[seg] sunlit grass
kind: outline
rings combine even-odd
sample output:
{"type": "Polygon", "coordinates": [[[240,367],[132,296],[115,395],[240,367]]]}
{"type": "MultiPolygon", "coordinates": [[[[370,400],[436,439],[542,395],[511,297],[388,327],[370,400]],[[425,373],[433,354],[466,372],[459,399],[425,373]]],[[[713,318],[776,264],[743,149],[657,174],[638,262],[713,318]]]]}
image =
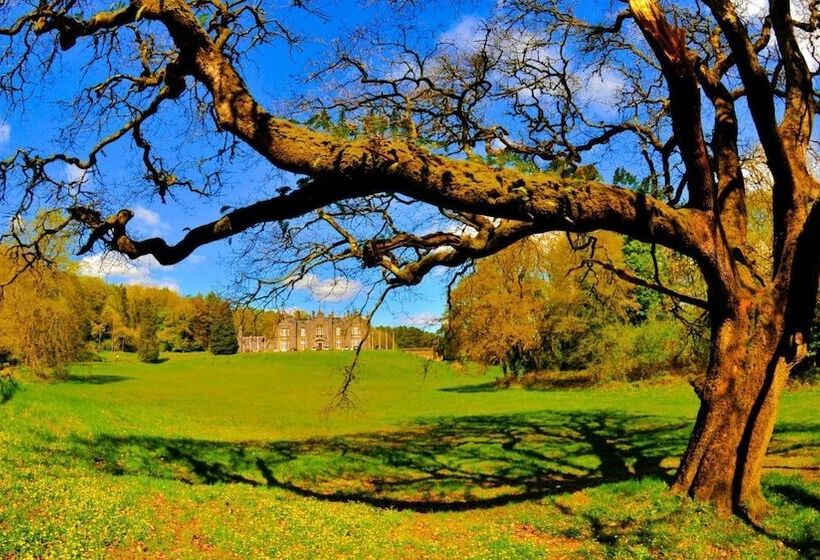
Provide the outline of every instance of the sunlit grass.
{"type": "Polygon", "coordinates": [[[54,384],[26,383],[0,411],[0,556],[71,558],[107,557],[238,558],[277,557],[590,558],[790,558],[817,552],[818,534],[818,391],[812,388],[786,394],[768,462],[766,492],[774,508],[765,526],[755,529],[734,518],[717,517],[709,507],[666,493],[665,485],[685,444],[698,402],[685,383],[559,391],[496,390],[491,383],[495,372],[459,371],[397,352],[365,353],[352,410],[326,410],[351,354],[327,352],[214,357],[206,354],[170,355],[164,364],[141,365],[126,354],[103,363],[75,366],[68,381],[54,384]]]}

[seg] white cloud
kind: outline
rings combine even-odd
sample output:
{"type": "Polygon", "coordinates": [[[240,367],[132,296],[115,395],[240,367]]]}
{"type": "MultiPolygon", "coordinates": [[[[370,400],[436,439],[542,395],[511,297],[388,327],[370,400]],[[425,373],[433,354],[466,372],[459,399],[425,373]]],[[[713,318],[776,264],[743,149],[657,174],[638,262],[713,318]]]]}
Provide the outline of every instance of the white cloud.
{"type": "Polygon", "coordinates": [[[481,20],[474,16],[465,16],[452,27],[441,34],[439,39],[441,43],[453,45],[459,50],[469,52],[478,48],[486,35],[486,31],[482,28],[482,24],[481,20]]]}
{"type": "Polygon", "coordinates": [[[158,225],[161,221],[160,217],[158,213],[138,205],[134,209],[134,218],[143,221],[146,225],[153,226],[158,225]]]}
{"type": "MultiPolygon", "coordinates": [[[[820,30],[815,30],[812,32],[808,32],[797,29],[795,31],[797,41],[811,72],[816,72],[820,66],[820,30]]],[[[812,7],[808,1],[804,0],[792,0],[791,7],[792,17],[801,21],[810,21],[812,17],[812,7]]]]}
{"type": "Polygon", "coordinates": [[[3,121],[0,121],[0,145],[6,144],[10,141],[11,135],[11,125],[3,121]]]}
{"type": "Polygon", "coordinates": [[[329,302],[338,302],[347,300],[355,297],[362,288],[362,284],[356,280],[352,280],[344,277],[337,277],[322,279],[315,274],[309,273],[294,283],[294,288],[302,290],[308,291],[314,299],[329,302]]]}
{"type": "Polygon", "coordinates": [[[403,324],[414,326],[424,329],[435,327],[441,324],[441,316],[430,312],[418,312],[420,313],[407,314],[403,315],[398,318],[403,324]]]}
{"type": "Polygon", "coordinates": [[[64,170],[64,175],[65,179],[68,183],[80,185],[86,183],[90,179],[88,170],[85,170],[73,164],[66,164],[64,170]]]}
{"type": "Polygon", "coordinates": [[[12,233],[19,234],[23,232],[25,228],[25,222],[21,214],[17,213],[11,217],[10,222],[10,230],[12,233]]]}
{"type": "Polygon", "coordinates": [[[168,288],[174,291],[180,291],[179,283],[174,279],[166,275],[157,274],[157,270],[170,270],[169,267],[163,267],[151,256],[141,257],[132,261],[117,253],[104,253],[86,256],[81,259],[79,265],[79,272],[83,275],[104,278],[113,282],[131,285],[141,285],[168,288]]]}
{"type": "Polygon", "coordinates": [[[759,18],[765,16],[768,12],[768,0],[733,0],[733,3],[737,11],[744,19],[759,18]]]}
{"type": "Polygon", "coordinates": [[[462,236],[470,237],[474,237],[478,234],[478,230],[471,226],[455,220],[435,216],[426,220],[426,224],[422,226],[420,233],[422,235],[437,233],[450,233],[462,236]]]}
{"type": "Polygon", "coordinates": [[[578,84],[577,92],[580,99],[589,104],[594,106],[600,110],[606,110],[613,107],[625,86],[624,76],[612,69],[604,68],[598,72],[594,72],[587,70],[580,71],[574,76],[578,84]]]}
{"type": "MultiPolygon", "coordinates": [[[[501,59],[501,64],[512,68],[527,67],[542,70],[545,76],[543,80],[535,82],[529,86],[515,78],[509,79],[491,73],[491,78],[499,83],[508,82],[505,86],[515,91],[522,103],[540,101],[551,107],[552,99],[550,93],[553,89],[560,90],[561,85],[555,77],[545,77],[563,66],[564,55],[553,45],[548,44],[543,38],[527,30],[518,28],[491,30],[489,38],[485,22],[473,16],[466,16],[439,36],[440,43],[450,45],[459,53],[468,55],[483,48],[501,59]]],[[[569,82],[575,93],[576,100],[588,105],[600,112],[612,111],[626,83],[621,73],[610,67],[596,68],[585,66],[571,57],[567,69],[569,82]]]]}
{"type": "Polygon", "coordinates": [[[160,214],[156,212],[139,205],[133,208],[134,216],[131,223],[139,234],[154,237],[160,237],[169,231],[169,225],[162,221],[160,214]]]}
{"type": "MultiPolygon", "coordinates": [[[[796,28],[795,33],[797,42],[811,72],[816,72],[820,64],[820,31],[806,32],[796,28]]],[[[769,13],[769,0],[732,0],[740,16],[748,22],[759,21],[769,13]]],[[[792,17],[799,21],[810,21],[812,9],[811,3],[806,0],[791,0],[790,7],[792,17]]],[[[772,34],[771,40],[767,48],[772,49],[777,48],[776,37],[772,34]]]]}
{"type": "Polygon", "coordinates": [[[505,29],[488,29],[486,22],[474,16],[465,16],[440,35],[438,39],[440,44],[453,46],[458,53],[469,54],[485,49],[491,53],[500,56],[503,61],[508,64],[524,59],[543,64],[558,58],[559,51],[553,46],[546,43],[543,38],[533,33],[519,28],[505,29]]]}

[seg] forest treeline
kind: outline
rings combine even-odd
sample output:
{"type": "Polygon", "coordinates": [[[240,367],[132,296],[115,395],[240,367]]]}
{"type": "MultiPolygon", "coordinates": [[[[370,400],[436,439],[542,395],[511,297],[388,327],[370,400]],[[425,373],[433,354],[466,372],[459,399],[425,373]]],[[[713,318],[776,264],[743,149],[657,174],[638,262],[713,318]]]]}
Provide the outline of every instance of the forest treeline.
{"type": "MultiPolygon", "coordinates": [[[[235,318],[229,302],[215,295],[185,297],[169,289],[136,285],[112,285],[98,278],[79,275],[68,258],[53,263],[33,262],[12,283],[4,287],[0,304],[0,362],[20,363],[41,375],[61,375],[67,363],[92,359],[100,351],[137,352],[142,360],[148,362],[156,361],[161,351],[185,352],[209,350],[216,354],[231,354],[237,352],[235,318]]],[[[0,255],[4,271],[16,271],[24,268],[12,253],[5,252],[0,255]]]]}
{"type": "MultiPolygon", "coordinates": [[[[705,289],[694,265],[683,256],[607,233],[578,239],[556,234],[527,239],[493,256],[477,262],[471,273],[461,278],[452,291],[443,329],[435,334],[412,326],[376,327],[389,348],[436,347],[445,358],[501,366],[509,379],[534,371],[587,371],[593,381],[643,379],[671,372],[702,372],[709,342],[708,322],[703,310],[622,279],[623,274],[649,279],[666,288],[695,298],[702,297],[705,289]]],[[[0,302],[0,363],[19,363],[44,376],[61,376],[70,362],[93,360],[99,351],[136,352],[144,362],[157,361],[161,352],[210,351],[218,355],[237,352],[237,333],[273,337],[282,312],[247,309],[232,310],[228,301],[214,294],[185,296],[167,288],[110,284],[98,278],[79,275],[72,260],[64,256],[50,262],[35,261],[4,290],[0,302]]],[[[799,376],[814,377],[820,364],[820,322],[816,321],[810,357],[798,371],[799,376]]],[[[14,271],[24,268],[11,252],[0,252],[3,270],[14,271]]],[[[308,313],[292,311],[297,317],[308,313]]]]}
{"type": "MultiPolygon", "coordinates": [[[[0,250],[0,266],[10,277],[22,270],[2,291],[0,302],[0,364],[21,364],[42,377],[58,377],[64,374],[66,365],[72,362],[94,360],[99,352],[135,352],[143,362],[157,362],[161,352],[182,352],[209,351],[215,354],[232,354],[238,351],[237,333],[273,337],[282,312],[242,308],[234,311],[229,302],[215,294],[184,296],[168,288],[134,285],[113,285],[99,278],[77,274],[76,265],[61,247],[52,249],[57,256],[50,259],[28,262],[11,250],[0,250]]],[[[430,347],[436,345],[437,335],[412,327],[378,327],[386,347],[430,347]]],[[[304,311],[293,311],[296,316],[309,316],[304,311]]]]}
{"type": "MultiPolygon", "coordinates": [[[[706,298],[706,289],[695,263],[677,253],[609,233],[581,236],[553,234],[531,237],[479,262],[453,286],[443,328],[437,334],[409,326],[372,328],[383,348],[414,348],[435,346],[445,358],[501,366],[508,379],[533,371],[585,371],[594,381],[643,379],[669,372],[703,372],[709,344],[708,316],[698,302],[706,298]]],[[[26,254],[8,249],[0,250],[0,269],[7,272],[0,300],[0,363],[19,363],[44,376],[60,376],[68,363],[94,359],[99,351],[136,352],[144,362],[157,361],[161,352],[211,351],[215,354],[232,354],[238,351],[237,333],[273,338],[283,312],[248,309],[232,310],[230,303],[216,294],[185,296],[166,288],[135,285],[116,285],[77,273],[77,263],[68,256],[68,237],[54,236],[46,259],[27,260],[26,254]]],[[[750,193],[750,258],[765,261],[771,238],[762,224],[769,212],[764,191],[750,193]]],[[[797,369],[797,376],[814,379],[820,366],[820,321],[815,320],[809,356],[797,369]]]]}
{"type": "MultiPolygon", "coordinates": [[[[508,380],[533,371],[586,371],[593,381],[645,379],[668,373],[702,373],[708,356],[709,334],[708,316],[702,308],[665,295],[652,288],[625,281],[623,277],[646,279],[650,283],[694,299],[703,297],[705,288],[693,263],[683,256],[607,233],[572,239],[561,233],[526,239],[495,255],[481,260],[455,285],[450,294],[450,307],[439,350],[446,358],[501,366],[508,380]]],[[[820,360],[820,321],[816,320],[810,354],[796,374],[803,377],[815,377],[820,360]]]]}
{"type": "MultiPolygon", "coordinates": [[[[709,317],[700,303],[706,300],[706,287],[695,263],[689,258],[659,246],[649,245],[612,233],[602,232],[580,236],[558,233],[529,237],[494,255],[477,261],[470,272],[454,283],[439,349],[444,358],[501,366],[508,381],[529,372],[584,371],[592,381],[643,379],[673,372],[700,374],[705,371],[710,341],[709,317]]],[[[749,258],[764,276],[771,274],[764,266],[771,252],[770,191],[762,188],[749,192],[749,258]]],[[[820,366],[820,302],[819,298],[808,356],[795,370],[793,377],[816,379],[820,366]]],[[[624,170],[616,171],[615,182],[643,192],[647,186],[624,170]]]]}

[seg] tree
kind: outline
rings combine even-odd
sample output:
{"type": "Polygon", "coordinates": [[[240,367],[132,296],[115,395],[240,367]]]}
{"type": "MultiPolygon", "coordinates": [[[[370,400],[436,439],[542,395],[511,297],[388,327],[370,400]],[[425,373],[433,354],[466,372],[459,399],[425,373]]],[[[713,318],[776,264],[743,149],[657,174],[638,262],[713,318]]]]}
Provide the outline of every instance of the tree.
{"type": "Polygon", "coordinates": [[[228,355],[235,354],[238,350],[238,344],[237,335],[234,324],[233,315],[229,303],[211,294],[206,299],[209,304],[211,321],[210,322],[209,349],[215,355],[228,355]]]}
{"type": "Polygon", "coordinates": [[[547,284],[539,260],[543,258],[543,251],[536,241],[524,240],[477,263],[475,271],[461,280],[451,293],[448,326],[454,343],[464,358],[487,364],[500,364],[506,375],[516,376],[529,366],[532,358],[542,346],[541,334],[546,306],[545,295],[547,284]]]}
{"type": "Polygon", "coordinates": [[[125,292],[123,286],[111,291],[106,299],[100,315],[100,322],[105,325],[111,342],[110,348],[111,352],[124,349],[125,338],[130,337],[131,330],[127,325],[127,320],[125,316],[127,306],[124,308],[123,299],[125,292]]]}
{"type": "Polygon", "coordinates": [[[795,370],[795,376],[799,379],[817,381],[820,377],[820,298],[818,298],[815,308],[815,320],[811,329],[812,337],[809,346],[809,357],[795,370]]]}
{"type": "MultiPolygon", "coordinates": [[[[517,244],[479,262],[474,271],[463,277],[451,292],[448,324],[451,352],[475,361],[502,365],[504,371],[516,375],[527,369],[587,370],[595,380],[645,378],[674,370],[689,369],[698,358],[692,340],[699,340],[698,322],[682,310],[671,309],[658,293],[623,281],[612,269],[624,275],[638,273],[630,261],[635,262],[635,244],[611,234],[600,233],[571,241],[566,235],[544,235],[517,244]],[[682,321],[672,320],[676,312],[682,321]]],[[[664,269],[672,267],[658,265],[658,278],[666,285],[676,289],[688,285],[664,269]]],[[[658,252],[654,257],[666,266],[666,255],[658,252]]],[[[641,252],[652,268],[652,256],[641,252]]],[[[641,257],[637,261],[638,269],[646,264],[641,257]]]]}
{"type": "Polygon", "coordinates": [[[194,348],[200,350],[207,350],[210,346],[210,342],[212,323],[211,307],[210,303],[200,296],[195,296],[192,300],[192,308],[188,320],[188,324],[186,330],[194,348]]]}
{"type": "MultiPolygon", "coordinates": [[[[26,99],[65,63],[87,56],[85,71],[73,73],[79,91],[62,136],[80,141],[97,134],[97,143],[70,153],[17,150],[0,164],[4,201],[15,195],[20,203],[11,215],[25,214],[38,204],[70,206],[70,219],[88,232],[81,254],[103,245],[133,258],[150,255],[166,266],[180,262],[202,245],[252,230],[251,242],[265,257],[254,261],[280,282],[248,282],[257,296],[269,286],[293,285],[323,262],[337,266],[349,259],[382,271],[392,285],[415,284],[436,267],[454,267],[494,253],[526,237],[555,229],[580,233],[609,230],[686,255],[696,262],[707,286],[707,299],[675,292],[649,278],[636,281],[710,313],[711,355],[704,382],[695,388],[702,406],[672,487],[753,518],[764,510],[760,478],[780,396],[791,369],[806,356],[820,273],[820,186],[810,151],[818,106],[816,42],[818,19],[815,3],[771,0],[767,9],[742,11],[730,0],[659,4],[660,0],[631,0],[608,21],[557,0],[506,0],[466,41],[447,36],[433,46],[375,25],[373,41],[348,39],[318,77],[340,87],[326,88],[319,106],[335,119],[279,118],[264,108],[240,73],[259,45],[295,39],[284,21],[265,16],[257,4],[138,0],[115,4],[53,0],[41,3],[5,3],[1,10],[3,47],[0,87],[12,103],[26,99]],[[190,229],[173,245],[160,238],[138,239],[128,226],[133,211],[100,206],[100,182],[59,178],[65,165],[100,176],[114,144],[126,151],[130,145],[144,170],[133,180],[149,185],[160,199],[188,190],[207,196],[234,186],[247,197],[246,174],[234,185],[228,159],[247,157],[301,176],[296,184],[247,206],[222,209],[219,219],[190,229]],[[772,185],[772,253],[765,266],[752,253],[748,237],[747,188],[741,146],[759,144],[772,185]],[[651,183],[646,192],[615,186],[585,171],[606,150],[643,161],[651,183]],[[169,122],[202,134],[195,150],[165,147],[160,139],[169,122]],[[396,219],[409,213],[429,217],[440,211],[450,225],[431,232],[429,219],[396,219]],[[602,100],[593,85],[617,83],[617,95],[602,100]]],[[[387,3],[409,15],[417,2],[387,3]]],[[[36,241],[25,244],[35,254],[36,241]]]]}
{"type": "Polygon", "coordinates": [[[440,337],[434,333],[423,330],[417,327],[407,326],[400,326],[390,329],[395,337],[395,343],[397,348],[425,348],[437,346],[440,337]]]}
{"type": "MultiPolygon", "coordinates": [[[[45,377],[60,377],[64,375],[66,365],[80,357],[83,350],[85,319],[82,295],[75,279],[64,271],[52,270],[44,266],[38,266],[27,271],[16,280],[14,284],[5,288],[0,306],[0,347],[8,349],[13,356],[38,375],[45,377]]],[[[14,264],[6,262],[6,270],[15,270],[14,264]]]]}
{"type": "Polygon", "coordinates": [[[137,311],[138,324],[137,354],[141,362],[148,363],[154,363],[158,361],[160,353],[160,347],[157,334],[159,321],[159,317],[155,306],[153,302],[147,299],[143,299],[137,311]]]}
{"type": "Polygon", "coordinates": [[[596,377],[602,378],[603,361],[609,359],[604,343],[607,326],[624,326],[640,307],[630,293],[630,287],[620,281],[612,271],[601,266],[624,272],[627,270],[621,256],[624,242],[617,236],[605,234],[576,243],[561,235],[543,239],[545,269],[549,280],[544,295],[544,321],[542,329],[549,365],[563,369],[583,369],[591,366],[596,377]]]}
{"type": "Polygon", "coordinates": [[[0,286],[5,286],[0,292],[0,352],[13,358],[41,377],[60,377],[65,374],[67,364],[78,359],[83,354],[83,344],[90,321],[91,314],[87,299],[83,297],[81,284],[72,272],[66,249],[67,239],[61,228],[54,226],[56,218],[54,213],[42,212],[28,223],[20,221],[15,224],[15,237],[23,243],[37,238],[42,241],[39,247],[41,258],[34,259],[15,244],[0,244],[0,286]]]}

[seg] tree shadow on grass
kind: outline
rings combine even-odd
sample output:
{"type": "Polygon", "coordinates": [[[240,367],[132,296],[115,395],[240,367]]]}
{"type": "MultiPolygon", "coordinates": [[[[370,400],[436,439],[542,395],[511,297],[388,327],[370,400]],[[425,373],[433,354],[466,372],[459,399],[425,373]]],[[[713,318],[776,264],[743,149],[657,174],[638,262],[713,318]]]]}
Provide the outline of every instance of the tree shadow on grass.
{"type": "Polygon", "coordinates": [[[461,393],[467,394],[474,393],[495,392],[507,389],[500,386],[495,382],[488,382],[474,385],[465,385],[441,388],[437,390],[444,392],[461,393]]]}
{"type": "MultiPolygon", "coordinates": [[[[78,460],[110,474],[149,476],[192,484],[242,484],[257,487],[270,487],[329,502],[359,502],[377,507],[426,512],[466,511],[524,502],[642,477],[669,480],[678,457],[683,452],[691,427],[691,421],[607,411],[559,412],[544,411],[535,413],[423,419],[404,429],[292,441],[256,442],[224,442],[162,437],[103,435],[92,439],[73,437],[58,455],[49,452],[49,461],[61,460],[74,465],[78,460]]],[[[780,464],[796,458],[802,461],[817,448],[810,434],[817,433],[818,424],[779,426],[770,453],[771,462],[780,464]]],[[[759,531],[797,551],[816,550],[817,542],[812,532],[780,527],[759,531]]],[[[803,513],[817,506],[817,497],[801,487],[768,484],[767,491],[787,498],[803,513]]]]}
{"type": "Polygon", "coordinates": [[[775,477],[778,479],[764,484],[764,491],[770,502],[776,504],[783,511],[776,511],[762,522],[749,521],[749,525],[759,534],[777,540],[798,553],[804,558],[820,558],[820,529],[816,521],[816,514],[820,509],[820,487],[803,479],[791,475],[775,477]]]}
{"type": "Polygon", "coordinates": [[[64,383],[75,384],[102,385],[106,384],[122,382],[133,379],[133,377],[117,375],[82,375],[70,374],[60,381],[64,383]]]}
{"type": "Polygon", "coordinates": [[[669,478],[670,472],[660,462],[682,452],[691,422],[605,412],[561,413],[543,412],[513,415],[453,417],[425,420],[402,430],[293,441],[235,443],[152,437],[103,435],[95,439],[74,439],[68,451],[72,457],[82,456],[101,470],[115,474],[147,475],[195,484],[237,483],[275,487],[322,500],[364,502],[375,506],[418,511],[456,511],[490,507],[535,499],[643,476],[669,478]]]}
{"type": "Polygon", "coordinates": [[[782,482],[768,485],[767,489],[771,492],[778,494],[795,504],[803,507],[820,511],[820,495],[819,495],[791,482],[782,482]]]}
{"type": "MultiPolygon", "coordinates": [[[[292,441],[256,442],[224,442],[162,437],[103,435],[93,439],[73,438],[65,449],[67,461],[85,460],[100,470],[118,475],[145,475],[193,484],[238,483],[282,488],[303,495],[331,501],[356,501],[383,507],[421,511],[450,511],[493,507],[640,477],[653,477],[668,480],[686,444],[692,421],[606,411],[542,412],[521,414],[453,417],[424,419],[404,429],[292,441]]],[[[816,451],[816,443],[800,439],[818,426],[779,426],[769,457],[776,470],[793,458],[802,461],[816,451]]]]}
{"type": "Polygon", "coordinates": [[[595,378],[587,372],[549,372],[547,373],[532,373],[513,380],[496,379],[495,381],[472,385],[464,385],[440,388],[439,391],[465,394],[502,391],[514,386],[529,391],[546,391],[580,389],[587,389],[595,384],[595,378]]]}

